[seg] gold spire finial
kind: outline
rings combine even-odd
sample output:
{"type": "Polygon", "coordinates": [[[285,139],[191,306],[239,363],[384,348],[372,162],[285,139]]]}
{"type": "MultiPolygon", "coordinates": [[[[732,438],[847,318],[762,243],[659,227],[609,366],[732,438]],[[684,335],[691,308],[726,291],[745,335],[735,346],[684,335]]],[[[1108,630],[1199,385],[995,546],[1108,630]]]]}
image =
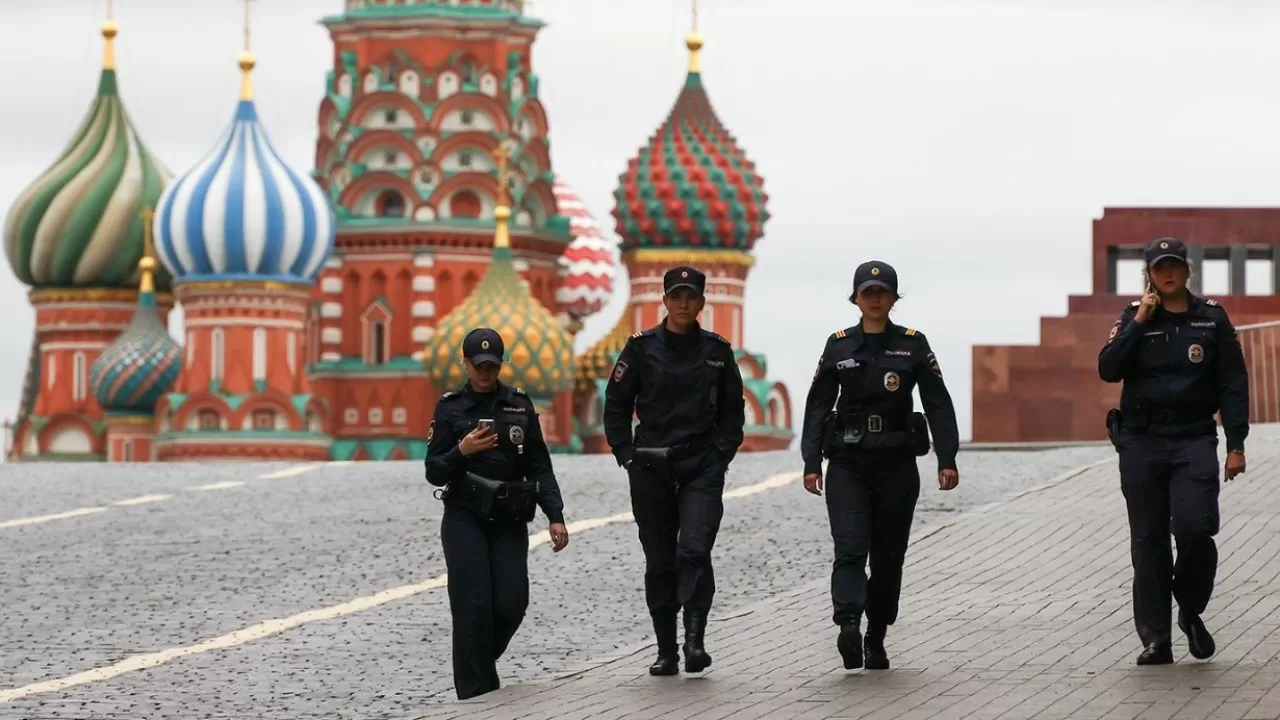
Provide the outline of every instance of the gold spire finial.
{"type": "Polygon", "coordinates": [[[244,0],[244,49],[237,60],[242,73],[242,85],[240,99],[244,101],[253,100],[252,71],[256,64],[255,57],[251,49],[251,0],[244,0]]]}
{"type": "Polygon", "coordinates": [[[689,59],[689,74],[700,74],[700,57],[699,52],[704,44],[703,38],[698,29],[698,0],[692,0],[692,13],[693,17],[692,30],[686,39],[686,46],[689,50],[690,54],[689,59]]]}
{"type": "Polygon", "coordinates": [[[504,141],[494,150],[493,154],[497,162],[497,179],[498,183],[497,194],[497,205],[494,212],[496,224],[494,243],[494,248],[505,248],[510,247],[510,243],[508,223],[511,211],[507,204],[508,161],[511,154],[508,144],[504,141]]]}
{"type": "Polygon", "coordinates": [[[102,34],[105,40],[104,45],[103,70],[115,70],[114,38],[118,35],[118,26],[114,19],[114,0],[107,0],[107,17],[102,26],[102,34]]]}
{"type": "Polygon", "coordinates": [[[143,221],[144,253],[139,262],[139,268],[141,276],[139,289],[140,293],[154,293],[154,274],[157,264],[153,256],[152,243],[152,231],[154,214],[151,208],[143,209],[142,216],[143,221]]]}

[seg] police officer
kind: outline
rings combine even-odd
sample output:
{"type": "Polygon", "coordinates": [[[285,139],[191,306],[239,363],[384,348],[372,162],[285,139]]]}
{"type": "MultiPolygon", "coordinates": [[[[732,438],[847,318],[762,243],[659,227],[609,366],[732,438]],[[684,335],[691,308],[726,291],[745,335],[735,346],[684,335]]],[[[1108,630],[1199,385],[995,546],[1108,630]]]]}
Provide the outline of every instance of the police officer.
{"type": "Polygon", "coordinates": [[[558,553],[568,542],[561,495],[533,403],[522,390],[504,385],[498,378],[504,351],[502,336],[490,328],[475,328],[463,340],[462,349],[469,380],[460,389],[441,395],[428,431],[427,481],[445,490],[437,492],[444,502],[441,536],[449,580],[448,589],[453,626],[453,670],[457,698],[466,699],[500,688],[496,665],[523,620],[529,601],[527,557],[529,546],[527,523],[533,520],[535,503],[547,517],[553,549],[558,553]]]}
{"type": "Polygon", "coordinates": [[[745,405],[742,380],[731,345],[723,337],[701,328],[696,318],[704,306],[705,275],[693,267],[681,266],[665,272],[663,302],[667,314],[660,325],[632,335],[622,350],[607,384],[603,416],[606,438],[620,466],[628,470],[633,511],[646,560],[645,592],[657,639],[659,657],[648,670],[653,676],[678,674],[677,613],[683,607],[685,671],[700,672],[712,664],[704,643],[706,624],[715,589],[711,554],[722,517],[725,473],[744,439],[745,405]],[[638,421],[633,437],[633,412],[638,421]]]}
{"type": "Polygon", "coordinates": [[[1174,237],[1157,238],[1145,250],[1148,283],[1142,298],[1123,309],[1098,357],[1099,376],[1108,383],[1123,383],[1120,408],[1109,411],[1107,430],[1118,452],[1122,491],[1127,505],[1130,530],[1135,626],[1144,648],[1137,658],[1138,665],[1171,664],[1171,599],[1178,600],[1178,626],[1187,637],[1191,655],[1204,660],[1214,654],[1215,644],[1201,618],[1210,598],[1217,567],[1217,550],[1214,538],[1219,529],[1216,411],[1220,411],[1226,439],[1225,477],[1228,482],[1245,470],[1244,442],[1249,432],[1248,377],[1238,337],[1226,311],[1214,300],[1197,297],[1186,289],[1190,273],[1185,245],[1174,237]],[[1176,539],[1177,561],[1173,559],[1169,535],[1176,539]]]}
{"type": "Polygon", "coordinates": [[[896,622],[905,555],[921,482],[916,457],[928,454],[930,427],[936,449],[939,489],[953,490],[960,482],[955,459],[960,445],[953,401],[944,383],[938,362],[922,332],[894,324],[888,316],[899,297],[896,270],[885,262],[870,261],[856,268],[850,301],[862,311],[860,324],[834,333],[827,339],[807,396],[801,444],[805,489],[816,495],[825,494],[834,547],[831,587],[835,623],[840,629],[836,645],[846,668],[887,669],[890,665],[884,642],[888,626],[896,622]],[[912,389],[918,386],[927,416],[914,412],[912,389]],[[867,619],[865,647],[860,625],[864,611],[867,619]],[[824,454],[829,460],[825,482],[822,465],[824,454]],[[869,558],[870,578],[865,573],[869,558]]]}

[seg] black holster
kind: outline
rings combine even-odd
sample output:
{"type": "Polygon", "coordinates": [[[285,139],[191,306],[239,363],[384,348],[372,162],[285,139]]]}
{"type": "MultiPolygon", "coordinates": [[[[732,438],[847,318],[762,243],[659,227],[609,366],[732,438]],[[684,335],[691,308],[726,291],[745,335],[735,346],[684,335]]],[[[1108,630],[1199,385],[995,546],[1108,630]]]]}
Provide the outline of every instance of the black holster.
{"type": "Polygon", "coordinates": [[[637,465],[655,472],[661,478],[678,490],[678,485],[675,477],[671,470],[671,466],[673,459],[673,449],[669,447],[639,447],[634,450],[633,460],[637,465]]]}
{"type": "Polygon", "coordinates": [[[915,456],[924,456],[929,453],[931,446],[928,423],[926,416],[922,413],[916,412],[911,415],[908,421],[910,426],[911,440],[911,448],[915,456]]]}
{"type": "Polygon", "coordinates": [[[1111,408],[1106,415],[1106,429],[1108,437],[1113,446],[1118,449],[1118,444],[1122,421],[1123,421],[1123,415],[1122,411],[1116,408],[1111,408]]]}
{"type": "Polygon", "coordinates": [[[533,521],[536,510],[536,499],[537,484],[533,482],[511,482],[491,479],[469,471],[464,473],[456,483],[452,483],[443,497],[452,504],[466,508],[489,520],[515,520],[527,522],[533,521]]]}

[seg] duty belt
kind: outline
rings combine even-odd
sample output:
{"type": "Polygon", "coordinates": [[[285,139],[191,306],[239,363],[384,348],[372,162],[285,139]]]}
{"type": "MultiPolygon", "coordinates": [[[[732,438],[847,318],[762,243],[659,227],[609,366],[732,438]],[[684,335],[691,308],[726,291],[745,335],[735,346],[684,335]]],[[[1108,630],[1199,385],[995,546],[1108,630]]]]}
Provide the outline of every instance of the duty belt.
{"type": "Polygon", "coordinates": [[[887,417],[877,414],[864,415],[857,415],[843,416],[841,419],[846,429],[854,429],[863,430],[870,433],[876,433],[911,430],[910,426],[906,418],[891,416],[887,417]]]}

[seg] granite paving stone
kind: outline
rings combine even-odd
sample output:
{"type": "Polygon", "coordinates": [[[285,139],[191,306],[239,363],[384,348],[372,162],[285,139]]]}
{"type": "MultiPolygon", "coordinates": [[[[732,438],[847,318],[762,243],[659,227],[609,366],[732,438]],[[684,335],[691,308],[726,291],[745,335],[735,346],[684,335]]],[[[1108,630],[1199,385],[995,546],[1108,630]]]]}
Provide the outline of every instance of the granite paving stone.
{"type": "MultiPolygon", "coordinates": [[[[644,672],[652,651],[642,589],[643,559],[633,522],[622,522],[577,534],[560,555],[543,545],[530,551],[531,609],[500,670],[507,687],[480,706],[452,701],[448,604],[443,587],[334,619],[313,622],[226,649],[191,655],[151,668],[0,704],[0,718],[157,717],[299,718],[524,717],[522,707],[549,717],[820,717],[940,707],[980,695],[992,685],[972,685],[982,662],[955,668],[948,683],[934,681],[926,657],[950,645],[963,655],[963,635],[949,625],[955,617],[974,631],[994,627],[991,663],[1018,653],[1000,627],[1001,593],[974,588],[976,604],[948,604],[945,593],[964,583],[965,554],[951,542],[926,539],[909,554],[910,607],[930,608],[908,666],[884,675],[889,684],[809,684],[831,678],[830,609],[825,593],[832,552],[824,505],[796,483],[729,501],[715,554],[718,591],[709,640],[717,665],[705,678],[657,688],[644,672]],[[764,647],[797,673],[779,678],[760,657],[764,647]],[[870,692],[868,704],[849,697],[849,686],[870,692]],[[573,680],[548,681],[583,666],[591,668],[573,680]],[[763,615],[759,603],[770,603],[777,617],[763,615]]],[[[93,515],[0,529],[0,692],[109,665],[137,654],[190,645],[253,625],[435,577],[445,570],[439,546],[439,509],[418,463],[325,464],[278,480],[260,477],[294,467],[287,464],[196,464],[141,466],[0,465],[0,521],[103,505],[110,509],[93,515]],[[134,507],[110,503],[151,494],[172,496],[134,507]],[[224,482],[244,484],[205,492],[192,488],[224,482]]],[[[915,525],[918,536],[1007,497],[1074,468],[1115,456],[1109,446],[1025,451],[962,452],[960,490],[938,492],[933,457],[921,458],[922,492],[915,525]]],[[[571,522],[630,511],[625,477],[610,457],[555,457],[571,522]]],[[[996,523],[993,507],[962,537],[984,547],[982,562],[1011,545],[1025,551],[1046,521],[1043,510],[996,523]]],[[[731,491],[801,467],[796,452],[739,455],[726,486],[731,491]]],[[[1032,553],[1012,568],[989,562],[983,569],[1003,588],[1044,564],[1032,553]]],[[[1047,607],[1051,602],[1029,581],[1016,591],[1029,607],[1047,607]]],[[[1050,634],[1052,618],[1027,617],[1050,634]]],[[[1039,492],[1014,502],[1037,503],[1039,492]]],[[[1089,609],[1066,607],[1078,619],[1089,609]]]]}

